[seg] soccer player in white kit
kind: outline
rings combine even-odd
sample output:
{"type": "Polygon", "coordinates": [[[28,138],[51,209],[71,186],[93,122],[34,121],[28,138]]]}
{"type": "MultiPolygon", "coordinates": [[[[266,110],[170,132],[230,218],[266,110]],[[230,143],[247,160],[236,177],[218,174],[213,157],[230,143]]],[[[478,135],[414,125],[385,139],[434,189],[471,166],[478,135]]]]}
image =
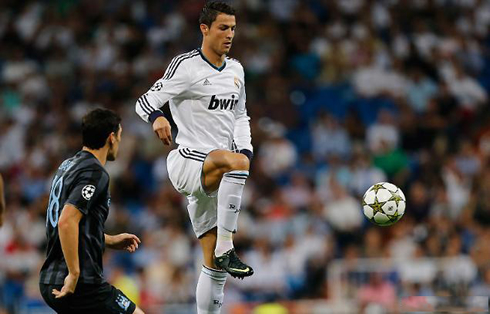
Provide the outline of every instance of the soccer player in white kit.
{"type": "Polygon", "coordinates": [[[198,314],[220,313],[223,300],[223,291],[227,272],[234,277],[242,278],[253,275],[253,268],[241,261],[234,250],[232,235],[237,230],[237,222],[244,186],[249,173],[250,160],[253,155],[249,118],[245,107],[246,100],[243,68],[239,62],[226,56],[230,50],[235,33],[236,26],[234,9],[224,2],[209,2],[204,6],[199,19],[203,39],[201,48],[179,55],[172,60],[163,76],[149,90],[137,100],[136,111],[143,120],[152,124],[154,131],[166,146],[172,143],[171,125],[160,109],[168,102],[172,116],[178,129],[176,140],[178,147],[170,152],[167,158],[169,177],[175,188],[187,197],[189,215],[196,235],[200,241],[204,257],[204,263],[197,285],[196,298],[198,314]]]}

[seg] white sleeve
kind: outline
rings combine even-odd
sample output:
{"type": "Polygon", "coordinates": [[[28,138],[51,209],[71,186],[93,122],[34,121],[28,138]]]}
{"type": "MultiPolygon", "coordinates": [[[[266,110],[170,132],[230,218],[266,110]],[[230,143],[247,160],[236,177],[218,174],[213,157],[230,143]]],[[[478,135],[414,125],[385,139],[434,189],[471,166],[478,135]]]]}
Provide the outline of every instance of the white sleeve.
{"type": "Polygon", "coordinates": [[[234,130],[234,141],[237,147],[238,151],[244,149],[251,150],[249,151],[253,152],[253,147],[251,143],[251,139],[250,118],[247,114],[246,105],[246,99],[245,86],[243,85],[240,91],[240,95],[236,111],[236,118],[234,130]]]}
{"type": "Polygon", "coordinates": [[[137,100],[136,105],[136,113],[146,122],[152,122],[159,116],[163,116],[163,112],[160,109],[166,102],[187,90],[190,84],[190,79],[187,68],[182,62],[182,58],[175,57],[171,62],[162,78],[156,81],[150,89],[137,100]]]}

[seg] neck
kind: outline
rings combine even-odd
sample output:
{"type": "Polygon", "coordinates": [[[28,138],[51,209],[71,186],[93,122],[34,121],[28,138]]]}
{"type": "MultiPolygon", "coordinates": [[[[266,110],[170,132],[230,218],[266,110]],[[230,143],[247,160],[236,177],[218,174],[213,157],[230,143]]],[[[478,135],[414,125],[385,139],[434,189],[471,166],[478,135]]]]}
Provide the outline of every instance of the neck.
{"type": "Polygon", "coordinates": [[[202,48],[201,46],[201,51],[203,54],[208,60],[208,61],[214,65],[218,68],[222,66],[226,56],[225,54],[221,55],[218,54],[214,51],[208,46],[203,43],[202,48]]]}
{"type": "Polygon", "coordinates": [[[94,150],[96,149],[91,149],[87,147],[84,146],[82,150],[85,151],[89,152],[95,156],[103,166],[105,166],[107,159],[108,148],[106,147],[105,146],[100,149],[94,150]]]}

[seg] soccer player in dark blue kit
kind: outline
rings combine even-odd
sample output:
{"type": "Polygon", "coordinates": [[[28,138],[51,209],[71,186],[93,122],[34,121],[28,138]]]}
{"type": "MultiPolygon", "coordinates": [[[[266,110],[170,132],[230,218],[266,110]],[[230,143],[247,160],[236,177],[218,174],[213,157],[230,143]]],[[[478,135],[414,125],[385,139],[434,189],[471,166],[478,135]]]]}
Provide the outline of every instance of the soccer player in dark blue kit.
{"type": "Polygon", "coordinates": [[[83,149],[60,165],[52,182],[47,211],[46,226],[48,239],[46,260],[40,272],[40,291],[46,303],[58,313],[143,314],[141,310],[119,290],[106,282],[103,276],[102,257],[105,247],[133,252],[137,249],[140,241],[136,235],[124,233],[113,236],[104,233],[104,224],[108,216],[110,203],[109,184],[109,176],[104,167],[107,161],[113,161],[117,157],[122,131],[120,116],[109,110],[95,109],[83,117],[82,126],[83,149]]]}

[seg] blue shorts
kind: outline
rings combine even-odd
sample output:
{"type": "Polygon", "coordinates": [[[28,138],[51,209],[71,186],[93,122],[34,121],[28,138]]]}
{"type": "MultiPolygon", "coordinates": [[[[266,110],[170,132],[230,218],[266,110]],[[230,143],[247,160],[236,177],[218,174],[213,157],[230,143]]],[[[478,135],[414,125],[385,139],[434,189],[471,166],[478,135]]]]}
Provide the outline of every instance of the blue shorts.
{"type": "Polygon", "coordinates": [[[137,306],[119,290],[107,283],[99,284],[85,284],[79,283],[76,288],[75,293],[56,300],[52,292],[53,289],[61,290],[62,285],[53,285],[40,283],[40,288],[41,294],[46,303],[54,310],[58,313],[75,314],[81,313],[98,314],[133,314],[137,306]]]}

